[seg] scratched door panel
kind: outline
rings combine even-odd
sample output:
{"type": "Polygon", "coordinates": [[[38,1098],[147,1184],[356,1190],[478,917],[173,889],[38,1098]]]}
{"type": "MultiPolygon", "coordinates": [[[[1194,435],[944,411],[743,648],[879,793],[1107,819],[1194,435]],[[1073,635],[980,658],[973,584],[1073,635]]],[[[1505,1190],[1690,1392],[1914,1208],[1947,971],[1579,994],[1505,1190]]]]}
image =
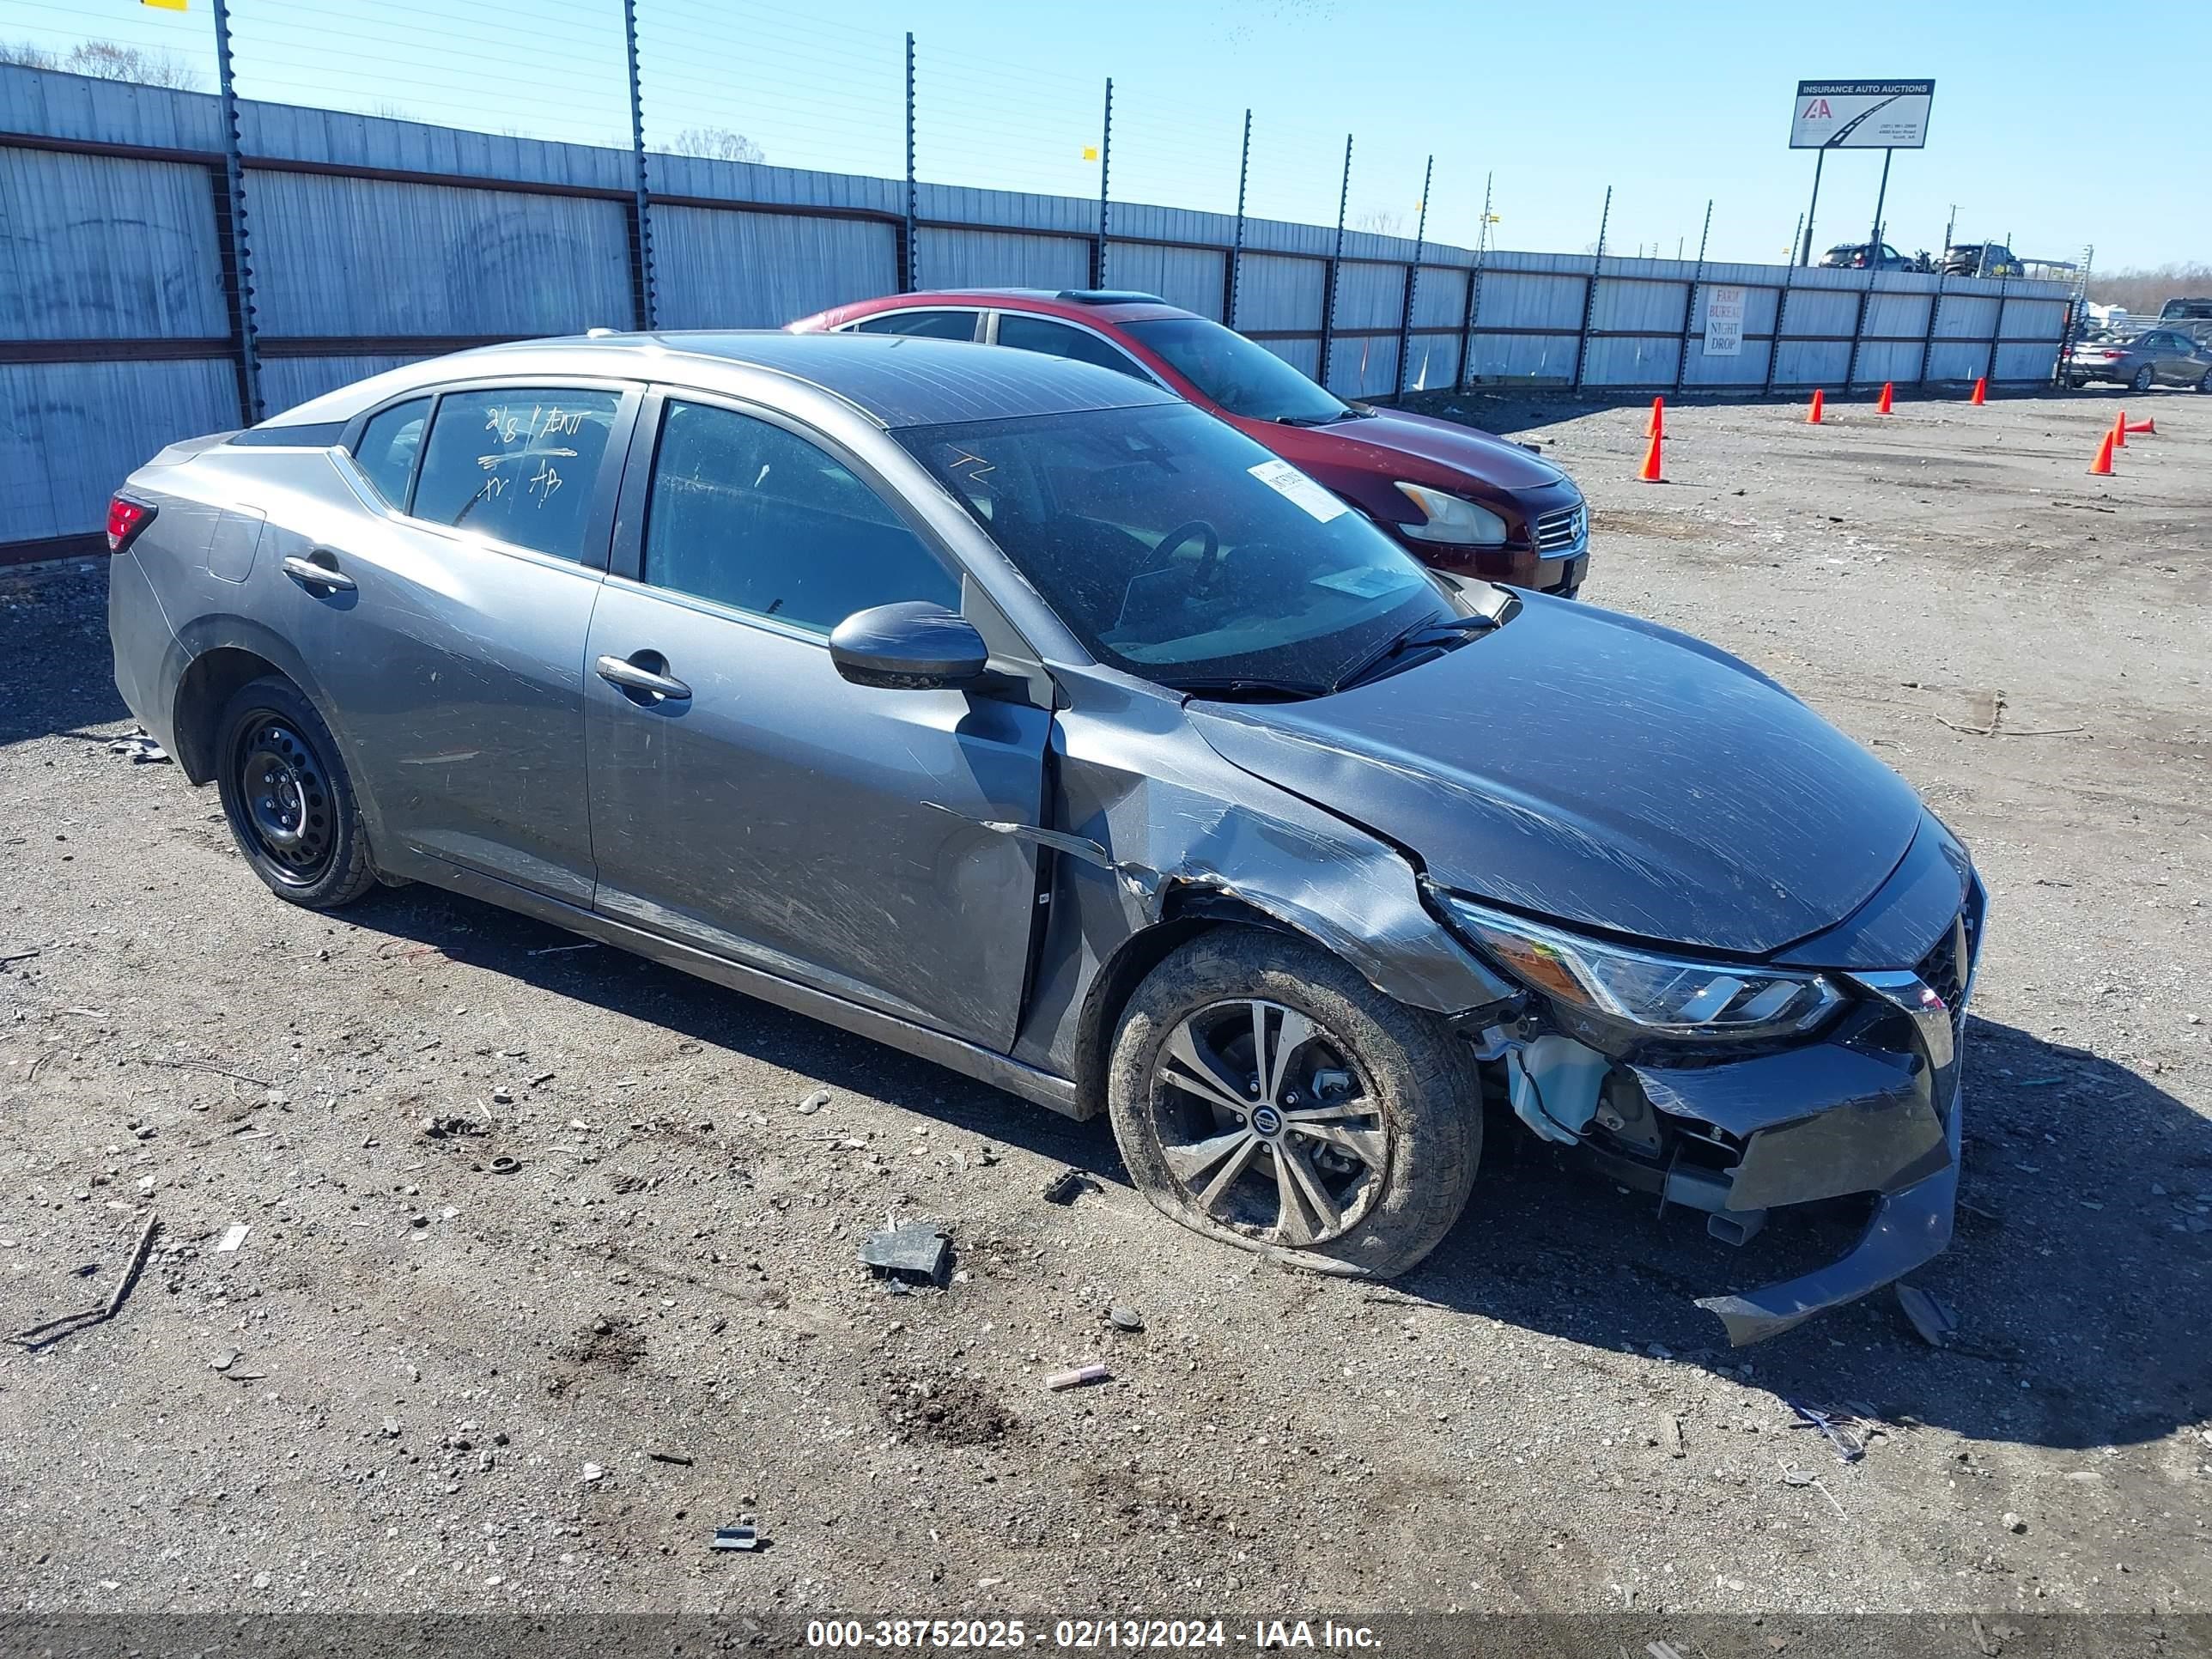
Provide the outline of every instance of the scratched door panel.
{"type": "Polygon", "coordinates": [[[823,639],[613,577],[605,586],[592,623],[589,659],[647,656],[690,689],[686,700],[641,700],[592,675],[586,690],[593,838],[600,910],[769,972],[1001,1049],[1011,1043],[1023,985],[1036,888],[1035,851],[1025,842],[979,827],[984,823],[1037,823],[1049,711],[951,690],[896,690],[855,686],[838,676],[823,639]]]}
{"type": "Polygon", "coordinates": [[[347,725],[364,785],[374,793],[390,847],[379,854],[403,872],[411,854],[465,866],[583,904],[590,902],[593,881],[584,776],[583,648],[605,561],[611,488],[636,396],[623,388],[490,387],[448,391],[441,399],[405,508],[354,514],[316,550],[356,585],[328,594],[287,578],[285,602],[347,725]]]}

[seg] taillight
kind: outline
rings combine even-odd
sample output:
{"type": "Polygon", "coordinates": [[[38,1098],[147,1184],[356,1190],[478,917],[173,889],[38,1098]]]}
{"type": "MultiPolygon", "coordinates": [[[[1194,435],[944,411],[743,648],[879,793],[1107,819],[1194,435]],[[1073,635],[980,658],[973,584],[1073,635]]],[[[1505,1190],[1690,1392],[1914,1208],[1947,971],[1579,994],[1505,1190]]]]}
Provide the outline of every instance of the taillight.
{"type": "Polygon", "coordinates": [[[124,552],[155,516],[155,508],[117,495],[112,498],[108,511],[106,527],[106,542],[112,556],[124,552]]]}

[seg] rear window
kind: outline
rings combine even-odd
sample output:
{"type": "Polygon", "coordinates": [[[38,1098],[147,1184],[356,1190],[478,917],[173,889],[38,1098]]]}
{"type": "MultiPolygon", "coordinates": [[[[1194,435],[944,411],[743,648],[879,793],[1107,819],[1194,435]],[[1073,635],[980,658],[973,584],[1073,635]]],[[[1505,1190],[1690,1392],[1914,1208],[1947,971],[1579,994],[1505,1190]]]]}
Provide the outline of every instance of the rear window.
{"type": "Polygon", "coordinates": [[[354,453],[357,466],[386,503],[403,511],[407,504],[408,489],[430,408],[430,398],[423,397],[401,403],[379,412],[367,422],[354,453]]]}
{"type": "Polygon", "coordinates": [[[599,471],[621,399],[616,392],[532,386],[456,391],[441,398],[425,449],[410,512],[416,518],[463,528],[538,551],[580,562],[599,471]]]}

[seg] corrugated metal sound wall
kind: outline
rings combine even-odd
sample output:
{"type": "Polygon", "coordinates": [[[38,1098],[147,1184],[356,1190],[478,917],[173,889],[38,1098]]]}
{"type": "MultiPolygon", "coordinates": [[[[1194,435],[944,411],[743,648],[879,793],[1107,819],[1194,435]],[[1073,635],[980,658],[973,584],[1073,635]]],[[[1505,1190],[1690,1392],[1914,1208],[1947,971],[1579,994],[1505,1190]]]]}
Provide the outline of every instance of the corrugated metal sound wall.
{"type": "MultiPolygon", "coordinates": [[[[2067,309],[2062,285],[1495,252],[1422,245],[1400,239],[1350,233],[1336,260],[1334,228],[1251,220],[1230,318],[1234,219],[1223,214],[1116,203],[1102,246],[1097,200],[923,184],[915,199],[915,273],[922,286],[1133,287],[1237,326],[1346,397],[1478,382],[1662,390],[1968,380],[2049,380],[2067,309]],[[1704,306],[1717,283],[1746,289],[1741,352],[1705,357],[1704,306]]],[[[246,422],[238,276],[228,254],[218,100],[204,95],[0,65],[0,562],[88,547],[114,483],[164,443],[246,422]]],[[[643,288],[629,153],[250,101],[240,106],[253,330],[264,409],[271,412],[380,368],[487,340],[637,325],[643,288]]],[[[900,287],[907,231],[902,181],[655,155],[650,213],[654,305],[662,327],[759,327],[900,287]]]]}

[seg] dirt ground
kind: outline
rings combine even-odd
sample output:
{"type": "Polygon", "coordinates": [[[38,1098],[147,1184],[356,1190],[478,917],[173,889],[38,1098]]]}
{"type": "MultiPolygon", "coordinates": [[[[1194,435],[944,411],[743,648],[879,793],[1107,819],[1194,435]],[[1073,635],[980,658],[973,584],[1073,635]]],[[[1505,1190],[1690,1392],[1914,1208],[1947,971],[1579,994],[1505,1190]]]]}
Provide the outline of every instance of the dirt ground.
{"type": "Polygon", "coordinates": [[[1544,444],[1597,509],[1589,599],[1707,635],[1773,673],[1903,772],[1975,850],[1995,902],[1969,1046],[1966,1204],[1955,1246],[1917,1280],[1961,1310],[1964,1346],[1933,1350],[1883,1294],[1753,1350],[1728,1351],[1692,1296],[1771,1279],[1799,1245],[1780,1223],[1740,1252],[1501,1132],[1452,1239],[1393,1291],[1291,1273],[1177,1231],[1127,1187],[1104,1123],[1071,1124],[919,1062],[478,904],[412,887],[325,917],[276,902],[234,856],[212,793],[107,746],[131,727],[108,679],[103,570],[83,565],[0,580],[0,1327],[21,1328],[104,1298],[149,1214],[161,1221],[148,1269],[116,1318],[47,1346],[0,1346],[0,1599],[13,1610],[769,1609],[809,1614],[1382,1609],[1813,1613],[1871,1610],[2200,1613],[2212,1599],[2212,398],[2154,395],[2113,478],[2084,476],[2114,397],[1832,404],[1821,428],[1781,403],[1673,408],[1662,488],[1635,483],[1645,413],[1478,394],[1430,401],[1544,444]],[[896,1295],[855,1260],[886,1216],[944,1222],[958,1270],[945,1289],[896,1295]],[[1793,1421],[1792,1400],[1872,1420],[1855,1463],[1793,1421]],[[1045,1375],[1097,1358],[1111,1382],[1054,1394],[1045,1375]],[[715,1553],[714,1528],[755,1518],[768,1549],[715,1553]],[[1071,1164],[1101,1180],[1066,1207],[1041,1194],[1071,1164]]]}

